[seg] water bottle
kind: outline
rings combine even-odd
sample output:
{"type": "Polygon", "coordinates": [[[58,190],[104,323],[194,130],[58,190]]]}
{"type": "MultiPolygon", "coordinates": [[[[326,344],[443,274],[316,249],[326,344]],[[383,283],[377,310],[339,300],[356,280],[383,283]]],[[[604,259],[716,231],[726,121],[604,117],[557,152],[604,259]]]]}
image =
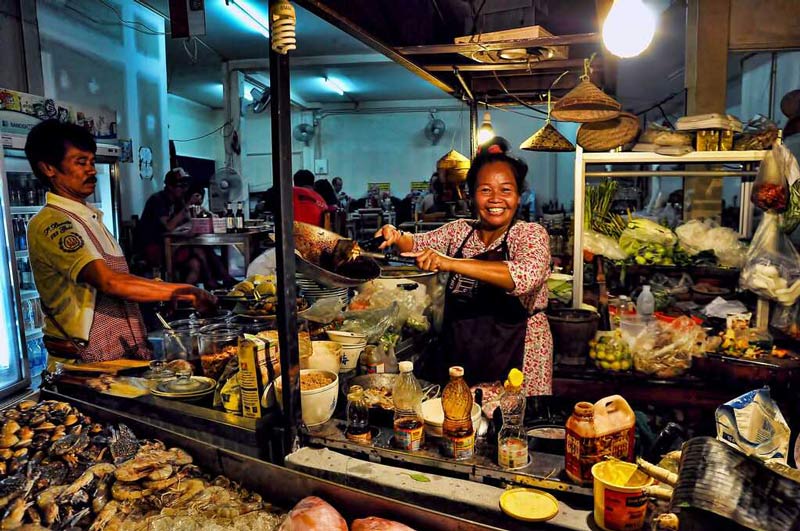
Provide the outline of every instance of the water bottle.
{"type": "Polygon", "coordinates": [[[517,369],[512,369],[504,386],[505,391],[500,400],[500,408],[503,419],[503,425],[498,435],[498,464],[502,467],[508,469],[516,469],[526,466],[529,462],[527,435],[523,425],[525,406],[525,398],[521,391],[523,376],[522,372],[517,369]]]}
{"type": "Polygon", "coordinates": [[[399,363],[400,374],[396,381],[392,393],[395,410],[394,421],[394,433],[395,445],[399,448],[406,451],[415,451],[419,450],[424,438],[424,421],[421,413],[422,391],[419,383],[413,373],[413,362],[404,361],[399,363]]]}
{"type": "Polygon", "coordinates": [[[636,306],[638,313],[643,320],[648,320],[652,318],[655,310],[655,300],[649,285],[644,285],[640,294],[637,299],[636,306]]]}

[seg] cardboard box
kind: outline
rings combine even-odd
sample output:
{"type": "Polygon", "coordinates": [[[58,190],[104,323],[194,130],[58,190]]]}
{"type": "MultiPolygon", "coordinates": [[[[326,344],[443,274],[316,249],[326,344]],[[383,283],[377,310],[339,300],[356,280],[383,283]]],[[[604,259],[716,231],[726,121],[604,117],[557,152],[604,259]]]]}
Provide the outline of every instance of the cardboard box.
{"type": "Polygon", "coordinates": [[[268,375],[267,362],[267,354],[269,342],[254,336],[246,334],[244,338],[240,338],[238,343],[239,381],[241,393],[242,413],[244,417],[257,419],[262,417],[261,397],[266,387],[264,375],[268,375]]]}

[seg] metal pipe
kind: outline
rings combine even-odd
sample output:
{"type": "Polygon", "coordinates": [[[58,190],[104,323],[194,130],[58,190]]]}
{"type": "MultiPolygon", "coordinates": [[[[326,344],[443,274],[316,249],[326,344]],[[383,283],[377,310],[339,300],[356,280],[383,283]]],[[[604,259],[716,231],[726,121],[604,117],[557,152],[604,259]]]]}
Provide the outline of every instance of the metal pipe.
{"type": "Polygon", "coordinates": [[[461,75],[457,67],[453,67],[453,72],[455,76],[461,85],[463,89],[469,100],[469,101],[473,101],[475,99],[473,96],[471,91],[467,85],[465,81],[461,75]]]}
{"type": "Polygon", "coordinates": [[[773,120],[774,116],[775,91],[776,89],[777,61],[777,52],[771,52],[771,65],[769,85],[769,93],[768,116],[769,120],[773,120]]]}
{"type": "Polygon", "coordinates": [[[471,100],[469,105],[470,117],[470,158],[472,159],[475,157],[477,149],[477,140],[478,118],[478,104],[474,99],[471,100]]]}
{"type": "Polygon", "coordinates": [[[748,171],[724,170],[716,171],[712,170],[704,171],[699,170],[695,171],[663,170],[653,170],[649,171],[621,171],[589,172],[585,173],[586,177],[636,177],[659,176],[690,177],[702,176],[709,177],[729,177],[752,176],[758,175],[756,171],[748,171]]]}
{"type": "Polygon", "coordinates": [[[276,234],[276,253],[278,292],[277,322],[279,337],[281,376],[285,423],[283,455],[289,454],[297,443],[298,427],[302,425],[302,416],[300,400],[300,379],[296,290],[296,270],[294,252],[295,246],[293,232],[293,211],[291,113],[289,61],[288,55],[275,53],[270,46],[270,87],[271,91],[272,169],[274,187],[278,198],[278,204],[275,228],[276,234]]]}

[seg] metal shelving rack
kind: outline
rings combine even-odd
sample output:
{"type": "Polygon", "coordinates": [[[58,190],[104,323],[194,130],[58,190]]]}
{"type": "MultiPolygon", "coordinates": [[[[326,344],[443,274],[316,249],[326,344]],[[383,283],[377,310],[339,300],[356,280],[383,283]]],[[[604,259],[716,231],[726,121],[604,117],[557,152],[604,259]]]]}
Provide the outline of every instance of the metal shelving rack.
{"type": "MultiPolygon", "coordinates": [[[[754,166],[764,158],[769,151],[734,151],[694,152],[681,156],[669,156],[648,152],[617,152],[585,153],[580,146],[576,146],[574,184],[573,307],[579,308],[583,300],[583,225],[585,213],[585,190],[587,177],[600,177],[604,178],[661,176],[682,177],[754,177],[756,173],[754,166]],[[684,166],[681,170],[644,169],[626,170],[608,169],[604,168],[597,171],[587,171],[588,166],[604,166],[645,165],[684,166]],[[686,169],[686,166],[735,164],[740,165],[740,169],[686,169]]],[[[743,237],[750,237],[752,230],[753,208],[749,199],[752,187],[752,179],[743,179],[741,184],[739,230],[743,237]]]]}

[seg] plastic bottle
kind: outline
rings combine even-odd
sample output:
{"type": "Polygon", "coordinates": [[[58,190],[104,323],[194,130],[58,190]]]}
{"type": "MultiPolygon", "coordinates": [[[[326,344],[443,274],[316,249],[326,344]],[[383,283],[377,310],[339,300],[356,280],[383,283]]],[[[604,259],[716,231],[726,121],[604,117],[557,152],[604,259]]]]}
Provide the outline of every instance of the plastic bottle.
{"type": "Polygon", "coordinates": [[[570,479],[579,484],[587,485],[592,483],[591,467],[608,456],[633,462],[635,422],[635,414],[623,397],[616,395],[612,395],[592,404],[588,402],[578,402],[575,406],[573,414],[566,423],[565,462],[566,473],[570,479]]]}
{"type": "Polygon", "coordinates": [[[421,387],[413,373],[413,363],[409,361],[404,361],[399,363],[400,374],[396,381],[392,393],[395,411],[393,424],[395,444],[398,448],[408,451],[415,451],[419,450],[424,440],[424,422],[421,411],[422,395],[421,387]]]}
{"type": "Polygon", "coordinates": [[[655,310],[655,300],[649,285],[644,285],[641,292],[636,301],[636,309],[641,318],[647,320],[651,319],[655,310]]]}
{"type": "Polygon", "coordinates": [[[384,373],[398,374],[399,370],[399,366],[397,358],[396,358],[394,345],[387,341],[381,341],[380,346],[383,355],[384,373]]]}
{"type": "Polygon", "coordinates": [[[353,442],[362,443],[367,443],[371,442],[372,438],[369,422],[369,412],[368,407],[365,401],[362,387],[354,384],[350,389],[347,396],[348,401],[347,408],[347,422],[346,437],[353,442]]]}
{"type": "Polygon", "coordinates": [[[442,397],[442,405],[444,413],[443,432],[443,449],[445,456],[460,460],[473,458],[475,433],[473,427],[471,417],[473,398],[472,394],[467,384],[464,380],[464,368],[459,366],[449,368],[450,381],[445,387],[442,397]]]}
{"type": "Polygon", "coordinates": [[[502,467],[508,469],[514,469],[526,466],[529,460],[527,437],[523,424],[526,401],[521,391],[523,375],[518,369],[512,369],[504,385],[505,391],[500,400],[500,407],[503,418],[503,425],[498,435],[498,464],[502,467]]]}

